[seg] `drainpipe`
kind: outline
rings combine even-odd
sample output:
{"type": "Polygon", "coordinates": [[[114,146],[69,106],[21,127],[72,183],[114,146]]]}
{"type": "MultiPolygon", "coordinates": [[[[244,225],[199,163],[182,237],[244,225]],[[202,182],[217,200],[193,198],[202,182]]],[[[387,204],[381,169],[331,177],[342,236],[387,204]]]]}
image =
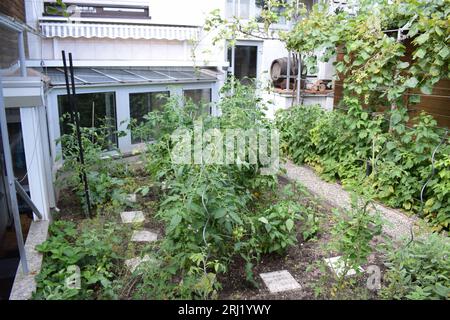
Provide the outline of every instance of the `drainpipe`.
{"type": "Polygon", "coordinates": [[[18,46],[20,65],[20,70],[22,78],[27,76],[26,69],[25,51],[24,46],[24,36],[23,31],[22,31],[18,33],[18,46]]]}
{"type": "Polygon", "coordinates": [[[301,66],[301,55],[299,52],[298,57],[298,73],[297,78],[298,76],[297,87],[297,91],[296,100],[297,104],[300,104],[300,97],[301,79],[301,71],[302,73],[301,66]]]}
{"type": "Polygon", "coordinates": [[[291,65],[290,56],[290,51],[288,51],[287,64],[287,71],[286,86],[286,90],[289,90],[290,86],[290,74],[291,68],[290,63],[291,65]]]}

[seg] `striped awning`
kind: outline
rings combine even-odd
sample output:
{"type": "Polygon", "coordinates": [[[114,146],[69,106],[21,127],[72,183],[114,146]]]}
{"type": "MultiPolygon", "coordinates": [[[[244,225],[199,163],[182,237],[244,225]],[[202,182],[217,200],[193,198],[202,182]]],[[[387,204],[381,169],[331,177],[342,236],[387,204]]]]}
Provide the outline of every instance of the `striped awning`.
{"type": "Polygon", "coordinates": [[[51,22],[40,22],[41,31],[44,36],[50,38],[54,37],[63,38],[107,38],[114,39],[118,38],[123,39],[152,39],[175,40],[184,41],[198,39],[199,27],[193,27],[168,26],[150,25],[138,25],[116,24],[90,23],[73,23],[51,22]]]}

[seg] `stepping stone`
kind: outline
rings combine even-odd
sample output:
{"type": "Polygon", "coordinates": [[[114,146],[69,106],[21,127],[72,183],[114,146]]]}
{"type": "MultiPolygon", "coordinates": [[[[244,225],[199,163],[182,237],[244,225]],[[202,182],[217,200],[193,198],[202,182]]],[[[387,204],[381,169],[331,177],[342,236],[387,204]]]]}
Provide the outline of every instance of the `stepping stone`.
{"type": "MultiPolygon", "coordinates": [[[[327,264],[332,271],[339,277],[343,274],[344,270],[344,262],[340,255],[336,257],[328,258],[324,259],[327,264]]],[[[345,276],[349,276],[357,274],[356,273],[355,269],[350,269],[345,276]]],[[[358,270],[360,271],[364,271],[359,265],[358,270]]]]}
{"type": "Polygon", "coordinates": [[[159,265],[160,263],[159,261],[154,258],[149,256],[150,255],[146,255],[143,257],[138,257],[126,260],[125,263],[126,267],[128,268],[131,273],[133,273],[140,264],[144,262],[151,262],[155,264],[155,265],[159,265]]]}
{"type": "Polygon", "coordinates": [[[131,241],[136,242],[153,242],[157,240],[157,234],[148,230],[135,230],[132,235],[131,241]]]}
{"type": "Polygon", "coordinates": [[[129,211],[127,212],[123,212],[120,214],[121,216],[122,223],[139,223],[144,222],[145,218],[142,211],[129,211]]]}
{"type": "Polygon", "coordinates": [[[281,270],[283,271],[278,271],[266,273],[261,273],[260,275],[265,284],[268,288],[271,293],[275,293],[297,289],[301,289],[300,285],[287,270],[281,270]]]}
{"type": "Polygon", "coordinates": [[[137,197],[136,194],[128,194],[126,198],[127,200],[128,201],[134,203],[138,202],[137,201],[137,197]]]}

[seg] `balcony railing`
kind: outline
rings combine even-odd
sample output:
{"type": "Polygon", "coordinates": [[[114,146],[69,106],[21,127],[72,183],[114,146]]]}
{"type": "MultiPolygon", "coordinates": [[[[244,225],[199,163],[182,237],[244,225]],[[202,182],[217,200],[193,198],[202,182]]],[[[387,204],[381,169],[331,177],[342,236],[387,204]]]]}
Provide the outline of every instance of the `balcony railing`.
{"type": "Polygon", "coordinates": [[[153,39],[176,40],[180,41],[197,40],[199,32],[199,27],[181,26],[144,25],[126,24],[87,23],[73,22],[51,22],[41,21],[40,26],[42,34],[48,38],[107,38],[114,39],[118,38],[123,39],[153,39]]]}

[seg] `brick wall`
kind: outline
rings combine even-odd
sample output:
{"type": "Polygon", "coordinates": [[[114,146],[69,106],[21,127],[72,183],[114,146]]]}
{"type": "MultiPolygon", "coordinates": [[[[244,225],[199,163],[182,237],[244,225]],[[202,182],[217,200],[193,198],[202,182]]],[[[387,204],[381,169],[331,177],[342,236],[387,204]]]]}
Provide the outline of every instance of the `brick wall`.
{"type": "Polygon", "coordinates": [[[25,7],[24,0],[3,0],[1,1],[0,2],[0,11],[1,13],[20,20],[24,22],[25,20],[25,7]]]}

